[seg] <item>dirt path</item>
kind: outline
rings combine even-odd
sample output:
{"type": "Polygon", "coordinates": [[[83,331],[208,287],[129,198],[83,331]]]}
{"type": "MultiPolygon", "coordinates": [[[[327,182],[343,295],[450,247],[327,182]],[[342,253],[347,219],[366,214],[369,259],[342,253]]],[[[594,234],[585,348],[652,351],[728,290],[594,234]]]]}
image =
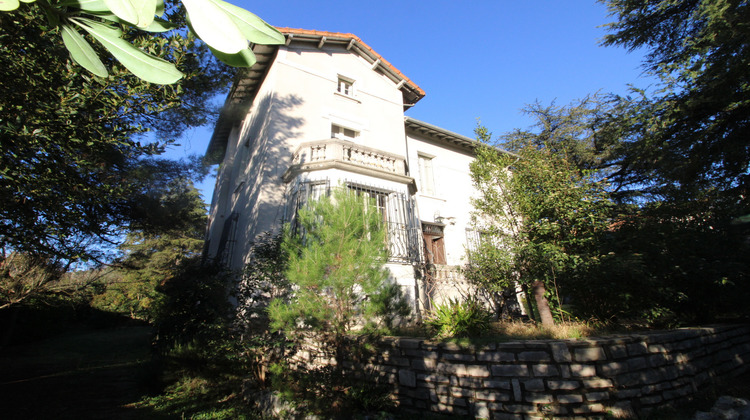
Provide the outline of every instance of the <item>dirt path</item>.
{"type": "Polygon", "coordinates": [[[112,419],[149,418],[148,413],[138,412],[124,406],[139,400],[146,392],[150,374],[154,374],[149,365],[150,355],[151,327],[132,326],[113,329],[72,331],[39,342],[6,348],[0,354],[0,416],[4,419],[112,419]]]}

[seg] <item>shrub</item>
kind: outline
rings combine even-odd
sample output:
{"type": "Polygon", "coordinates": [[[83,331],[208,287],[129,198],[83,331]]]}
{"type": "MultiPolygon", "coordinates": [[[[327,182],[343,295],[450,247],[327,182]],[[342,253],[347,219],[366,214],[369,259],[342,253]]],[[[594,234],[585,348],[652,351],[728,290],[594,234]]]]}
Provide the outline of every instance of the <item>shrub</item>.
{"type": "Polygon", "coordinates": [[[281,330],[291,339],[311,334],[328,349],[332,350],[338,361],[342,358],[342,343],[353,327],[364,321],[371,324],[392,323],[393,317],[386,312],[393,310],[404,312],[404,305],[390,301],[400,298],[393,287],[388,287],[388,273],[384,266],[387,257],[386,236],[378,209],[373,200],[344,189],[338,189],[332,196],[313,201],[299,211],[300,235],[286,235],[283,245],[289,256],[286,275],[293,287],[294,293],[289,299],[274,299],[268,307],[272,330],[281,330]]]}
{"type": "Polygon", "coordinates": [[[479,336],[489,331],[491,315],[479,301],[473,298],[462,301],[455,299],[449,299],[447,303],[437,305],[433,312],[426,318],[425,322],[434,332],[436,336],[441,338],[458,337],[474,337],[479,336]]]}

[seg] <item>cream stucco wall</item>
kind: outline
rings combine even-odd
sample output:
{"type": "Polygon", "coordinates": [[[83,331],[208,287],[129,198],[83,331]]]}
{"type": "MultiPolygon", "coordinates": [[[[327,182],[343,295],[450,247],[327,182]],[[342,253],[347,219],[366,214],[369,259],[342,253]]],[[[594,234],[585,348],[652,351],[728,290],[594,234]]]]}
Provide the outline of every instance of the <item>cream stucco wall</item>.
{"type": "Polygon", "coordinates": [[[409,132],[408,137],[409,159],[412,172],[418,186],[424,184],[418,166],[419,155],[432,157],[433,172],[434,194],[427,194],[421,189],[415,194],[420,218],[424,222],[433,222],[445,224],[444,230],[445,236],[446,258],[448,265],[465,265],[466,229],[470,227],[470,218],[472,210],[471,199],[476,193],[470,177],[469,165],[475,159],[470,152],[433,141],[425,137],[409,132]]]}
{"type": "MultiPolygon", "coordinates": [[[[446,266],[440,268],[443,281],[438,294],[428,288],[420,271],[422,265],[411,262],[391,262],[387,264],[392,280],[400,285],[417,309],[423,309],[448,297],[456,297],[469,289],[452,268],[465,264],[466,229],[470,227],[471,199],[474,193],[469,173],[469,165],[473,159],[472,151],[405,128],[403,94],[398,85],[380,73],[366,60],[338,45],[326,45],[321,49],[310,43],[292,44],[288,47],[280,46],[245,116],[237,122],[229,135],[223,162],[220,167],[210,213],[208,257],[221,258],[221,243],[227,243],[226,232],[231,230],[231,252],[223,261],[236,270],[247,264],[251,245],[262,233],[279,230],[285,210],[290,186],[299,181],[326,180],[333,186],[345,181],[367,186],[377,190],[408,195],[413,193],[414,180],[420,186],[419,155],[432,158],[434,194],[418,191],[414,197],[419,221],[443,224],[446,266]],[[307,167],[288,172],[293,165],[294,155],[301,145],[330,140],[332,123],[356,131],[360,134],[350,141],[371,150],[380,151],[400,160],[399,174],[357,169],[355,165],[307,167]],[[348,97],[337,92],[339,76],[354,81],[354,94],[348,97]]],[[[410,232],[418,235],[419,226],[410,220],[410,232]]],[[[409,241],[412,251],[417,243],[409,241]]]]}
{"type": "MultiPolygon", "coordinates": [[[[284,206],[286,185],[281,178],[290,165],[293,154],[301,143],[331,138],[331,125],[335,124],[359,131],[355,143],[405,156],[406,146],[404,131],[402,94],[394,83],[375,71],[364,59],[337,46],[320,49],[306,46],[298,47],[281,47],[245,117],[232,131],[218,175],[210,212],[209,239],[209,256],[217,257],[225,222],[233,213],[237,214],[232,253],[228,261],[232,268],[241,268],[247,261],[250,244],[262,233],[279,229],[284,206]],[[348,97],[336,92],[339,75],[354,80],[355,95],[348,97]]],[[[358,178],[364,185],[380,185],[393,191],[406,191],[406,185],[351,174],[344,176],[333,171],[329,173],[315,173],[308,176],[342,179],[358,178]]]]}

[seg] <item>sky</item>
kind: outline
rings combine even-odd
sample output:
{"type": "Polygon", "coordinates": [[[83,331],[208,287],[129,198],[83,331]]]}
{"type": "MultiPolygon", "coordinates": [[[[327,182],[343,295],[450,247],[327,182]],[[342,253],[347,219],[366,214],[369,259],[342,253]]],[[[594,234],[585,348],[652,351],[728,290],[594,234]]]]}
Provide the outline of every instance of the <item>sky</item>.
{"type": "MultiPolygon", "coordinates": [[[[593,0],[431,0],[328,1],[272,0],[257,1],[227,0],[256,14],[274,26],[355,34],[427,93],[406,115],[472,138],[478,118],[495,136],[519,128],[528,128],[534,122],[520,112],[523,107],[532,103],[564,105],[598,92],[626,95],[630,84],[644,89],[655,82],[643,74],[641,51],[629,52],[623,48],[599,46],[607,30],[602,26],[611,22],[606,6],[593,0]]],[[[177,158],[205,152],[213,127],[204,127],[188,132],[177,147],[173,147],[167,157],[177,158]]],[[[210,203],[214,180],[209,178],[199,186],[206,201],[210,203]]]]}

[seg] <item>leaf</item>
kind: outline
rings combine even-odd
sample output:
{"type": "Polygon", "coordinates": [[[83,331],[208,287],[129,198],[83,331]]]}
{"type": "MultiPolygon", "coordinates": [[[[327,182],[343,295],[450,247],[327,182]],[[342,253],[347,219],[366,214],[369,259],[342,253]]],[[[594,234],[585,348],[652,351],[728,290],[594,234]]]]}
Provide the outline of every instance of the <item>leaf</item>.
{"type": "Polygon", "coordinates": [[[19,1],[17,0],[0,0],[0,11],[12,11],[17,9],[20,5],[19,1]]]}
{"type": "Polygon", "coordinates": [[[187,16],[198,37],[211,47],[226,54],[235,54],[246,48],[248,44],[247,40],[234,22],[223,10],[210,0],[182,0],[187,12],[187,16]]]}
{"type": "Polygon", "coordinates": [[[178,25],[163,19],[159,18],[154,18],[153,22],[148,26],[140,29],[144,31],[151,32],[166,32],[175,29],[179,27],[178,25]]]}
{"type": "Polygon", "coordinates": [[[250,48],[247,48],[235,54],[226,54],[209,47],[214,56],[221,61],[226,64],[233,67],[252,67],[256,62],[256,58],[254,54],[250,48]]]}
{"type": "Polygon", "coordinates": [[[107,13],[111,12],[103,0],[64,0],[58,4],[58,6],[67,7],[71,7],[80,9],[84,11],[94,13],[98,12],[103,13],[107,13]]]}
{"type": "Polygon", "coordinates": [[[173,64],[162,59],[151,55],[135,47],[126,41],[120,38],[122,32],[107,25],[87,19],[77,19],[73,22],[78,24],[105,46],[110,53],[124,66],[136,76],[148,82],[159,84],[172,84],[179,80],[183,75],[173,64]]]}
{"type": "Polygon", "coordinates": [[[69,24],[61,24],[62,36],[65,45],[74,61],[97,76],[102,77],[107,77],[108,73],[106,68],[99,58],[97,53],[93,49],[86,39],[69,24]]]}
{"type": "Polygon", "coordinates": [[[124,20],[140,28],[149,26],[153,20],[156,12],[156,0],[104,0],[104,2],[112,13],[124,20]]]}
{"type": "Polygon", "coordinates": [[[254,14],[242,8],[220,0],[210,0],[227,13],[234,22],[245,37],[251,42],[258,44],[268,45],[283,44],[285,41],[284,37],[280,32],[270,25],[254,14]]]}
{"type": "Polygon", "coordinates": [[[157,0],[130,0],[136,5],[136,9],[138,13],[138,22],[137,26],[141,28],[149,27],[154,20],[156,14],[157,4],[157,0]]]}
{"type": "MultiPolygon", "coordinates": [[[[138,29],[148,32],[157,33],[166,32],[178,28],[178,25],[163,19],[159,18],[154,18],[154,20],[149,26],[138,29]]],[[[93,15],[102,19],[117,23],[123,24],[130,25],[130,23],[123,20],[111,13],[90,13],[93,15]]]]}

